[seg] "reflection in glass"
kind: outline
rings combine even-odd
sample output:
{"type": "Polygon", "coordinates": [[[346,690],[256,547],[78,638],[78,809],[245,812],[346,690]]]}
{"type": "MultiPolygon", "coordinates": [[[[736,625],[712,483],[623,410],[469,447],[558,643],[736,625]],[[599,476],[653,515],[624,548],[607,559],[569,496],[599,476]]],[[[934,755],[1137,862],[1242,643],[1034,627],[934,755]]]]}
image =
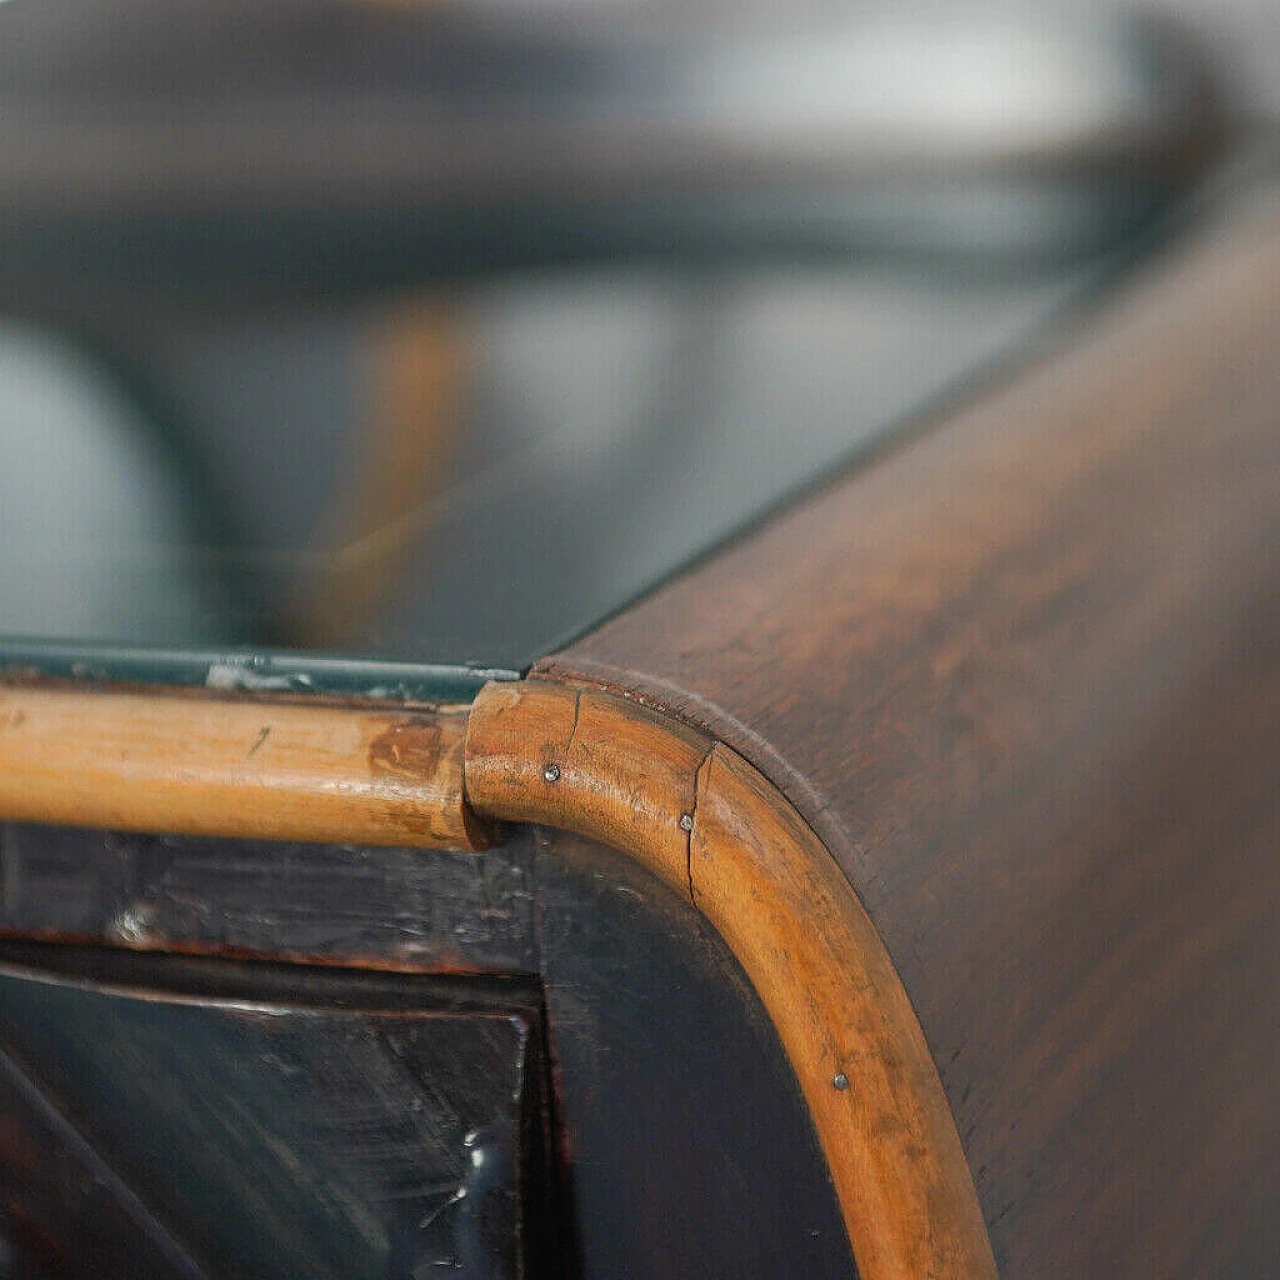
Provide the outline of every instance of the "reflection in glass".
{"type": "Polygon", "coordinates": [[[1213,100],[1196,59],[1160,28],[1086,22],[812,17],[810,27],[718,24],[710,11],[644,28],[617,15],[587,22],[503,3],[463,13],[431,6],[354,6],[334,0],[255,6],[220,0],[178,9],[138,0],[0,7],[0,349],[0,636],[112,644],[287,649],[517,668],[616,609],[1026,338],[1184,185],[1216,133],[1213,100]]]}

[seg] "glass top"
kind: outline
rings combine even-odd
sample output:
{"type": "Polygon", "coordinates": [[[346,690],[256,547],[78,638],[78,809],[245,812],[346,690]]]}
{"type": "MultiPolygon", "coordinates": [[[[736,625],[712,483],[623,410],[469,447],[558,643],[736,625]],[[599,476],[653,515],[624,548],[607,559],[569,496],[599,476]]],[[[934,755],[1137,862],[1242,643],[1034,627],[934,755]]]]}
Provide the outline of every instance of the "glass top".
{"type": "MultiPolygon", "coordinates": [[[[516,670],[600,620],[1016,349],[1114,265],[1184,180],[1169,167],[1099,160],[1094,115],[1111,111],[1158,134],[1185,104],[1136,82],[1096,31],[1075,39],[1076,73],[1077,131],[1040,139],[1051,162],[1027,165],[1036,138],[951,128],[935,138],[879,103],[873,129],[847,76],[874,37],[856,27],[777,50],[768,38],[575,24],[485,4],[468,20],[430,6],[74,4],[0,6],[0,666],[84,676],[429,697],[516,670]]],[[[1063,40],[1020,32],[1021,48],[1058,66],[1063,40]]],[[[916,36],[925,67],[943,44],[916,36]]]]}

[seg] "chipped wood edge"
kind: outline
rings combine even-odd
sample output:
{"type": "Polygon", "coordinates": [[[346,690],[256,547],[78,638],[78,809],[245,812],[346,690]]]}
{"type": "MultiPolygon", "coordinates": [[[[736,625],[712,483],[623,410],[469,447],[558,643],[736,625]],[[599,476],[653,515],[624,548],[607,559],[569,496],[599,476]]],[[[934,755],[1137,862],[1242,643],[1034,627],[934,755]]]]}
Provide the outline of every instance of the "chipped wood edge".
{"type": "Polygon", "coordinates": [[[666,717],[607,692],[538,680],[487,685],[472,706],[465,743],[465,789],[471,806],[491,819],[558,826],[598,839],[630,856],[692,902],[723,936],[763,1000],[805,1095],[833,1178],[861,1280],[991,1280],[997,1271],[971,1176],[934,1062],[898,975],[870,919],[824,846],[774,786],[733,750],[666,717]]]}
{"type": "Polygon", "coordinates": [[[0,687],[0,819],[182,834],[478,850],[488,845],[488,829],[464,801],[462,768],[467,708],[392,709],[194,696],[189,693],[121,692],[18,685],[0,687]]]}
{"type": "Polygon", "coordinates": [[[580,832],[625,852],[693,903],[724,938],[762,998],[806,1097],[833,1180],[862,1280],[991,1280],[996,1272],[973,1184],[936,1069],[904,990],[875,928],[825,847],[771,783],[730,748],[655,711],[605,692],[541,680],[486,685],[471,708],[395,709],[34,686],[0,686],[0,817],[14,820],[226,837],[481,849],[488,843],[489,822],[537,822],[580,832]]]}

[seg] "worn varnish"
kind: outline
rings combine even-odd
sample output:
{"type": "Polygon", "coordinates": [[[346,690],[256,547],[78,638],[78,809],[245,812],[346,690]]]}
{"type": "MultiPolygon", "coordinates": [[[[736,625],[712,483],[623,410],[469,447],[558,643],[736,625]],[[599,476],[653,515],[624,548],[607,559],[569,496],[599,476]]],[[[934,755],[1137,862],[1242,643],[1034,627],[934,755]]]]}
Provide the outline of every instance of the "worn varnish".
{"type": "Polygon", "coordinates": [[[461,767],[465,711],[364,708],[161,693],[121,692],[12,685],[0,687],[0,815],[8,819],[162,832],[471,849],[484,847],[487,833],[463,800],[461,767]]]}
{"type": "Polygon", "coordinates": [[[832,852],[885,942],[943,1077],[1002,1275],[1013,1277],[1241,1277],[1271,1274],[1280,1255],[1280,1083],[1280,973],[1280,484],[1280,210],[1271,194],[1206,228],[1007,389],[908,439],[539,666],[542,676],[593,683],[662,709],[737,750],[783,791],[832,852]]]}
{"type": "Polygon", "coordinates": [[[130,833],[9,823],[0,825],[0,937],[26,937],[67,943],[429,973],[537,973],[535,886],[531,840],[516,837],[482,853],[403,847],[381,847],[130,833]]]}
{"type": "MultiPolygon", "coordinates": [[[[0,946],[0,1075],[19,1073],[69,1119],[76,1133],[60,1143],[86,1173],[98,1172],[84,1151],[106,1160],[115,1175],[99,1193],[108,1218],[129,1216],[137,1229],[151,1226],[129,1193],[131,1188],[201,1264],[200,1275],[363,1280],[437,1273],[515,1280],[549,1276],[548,1142],[541,995],[535,984],[507,979],[421,979],[10,944],[0,946]]],[[[36,1157],[33,1177],[13,1153],[0,1149],[0,1200],[6,1227],[18,1206],[53,1228],[75,1197],[48,1178],[54,1161],[36,1157]]],[[[150,1276],[148,1265],[95,1265],[93,1227],[81,1225],[57,1245],[58,1266],[40,1270],[30,1246],[15,1250],[19,1275],[150,1276]]],[[[166,1237],[152,1226],[147,1239],[163,1246],[166,1237]]]]}
{"type": "MultiPolygon", "coordinates": [[[[0,935],[46,942],[0,943],[0,954],[36,967],[94,975],[89,959],[110,952],[117,958],[99,974],[119,981],[127,959],[132,985],[173,985],[179,972],[195,978],[205,968],[159,951],[254,961],[219,965],[199,991],[295,1002],[319,980],[338,993],[349,987],[350,970],[394,972],[406,995],[447,989],[456,971],[539,975],[556,1075],[560,1196],[553,1233],[563,1226],[557,1254],[590,1276],[660,1275],[681,1280],[718,1276],[770,1280],[792,1269],[814,1280],[851,1280],[855,1274],[838,1205],[805,1101],[760,999],[715,931],[683,896],[666,889],[632,859],[580,837],[550,830],[513,830],[502,844],[483,853],[134,834],[9,824],[0,828],[0,935]],[[307,963],[311,968],[258,963],[269,957],[307,963]]],[[[22,1118],[0,1160],[13,1174],[0,1190],[27,1220],[44,1222],[66,1253],[97,1249],[100,1275],[133,1274],[113,1261],[121,1250],[149,1260],[132,1269],[165,1275],[110,1207],[130,1202],[118,1175],[86,1193],[84,1170],[108,1168],[85,1135],[67,1145],[40,1118],[40,1091],[28,1081],[33,1111],[0,1078],[0,1104],[22,1118]],[[6,1151],[38,1161],[5,1165],[6,1151]]]]}
{"type": "Polygon", "coordinates": [[[892,965],[865,913],[820,842],[775,789],[735,752],[611,694],[542,682],[486,685],[472,708],[467,731],[466,784],[469,800],[482,814],[508,821],[531,821],[569,828],[615,845],[691,900],[725,939],[762,999],[803,1089],[841,1204],[859,1274],[865,1280],[992,1276],[995,1272],[972,1184],[933,1062],[892,965]]]}
{"type": "Polygon", "coordinates": [[[145,1276],[160,1280],[207,1280],[207,1273],[160,1221],[15,1062],[0,1051],[0,1203],[3,1207],[3,1243],[10,1274],[21,1276],[145,1276]]]}

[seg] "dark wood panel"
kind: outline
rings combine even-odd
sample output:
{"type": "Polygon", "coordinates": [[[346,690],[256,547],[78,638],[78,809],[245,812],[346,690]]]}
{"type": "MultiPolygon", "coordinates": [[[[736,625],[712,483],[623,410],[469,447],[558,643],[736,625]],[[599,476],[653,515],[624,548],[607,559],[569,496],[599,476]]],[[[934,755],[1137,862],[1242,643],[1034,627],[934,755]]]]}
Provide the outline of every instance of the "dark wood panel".
{"type": "Polygon", "coordinates": [[[159,1280],[205,1280],[207,1274],[75,1128],[49,1102],[12,1060],[0,1053],[0,1273],[15,1280],[69,1280],[78,1275],[105,1277],[143,1275],[159,1280]]]}
{"type": "Polygon", "coordinates": [[[527,837],[481,854],[116,833],[7,823],[0,827],[0,934],[47,937],[155,950],[164,949],[298,959],[423,971],[536,972],[532,847],[527,837]]]}
{"type": "Polygon", "coordinates": [[[539,842],[539,930],[553,1052],[558,1066],[559,1106],[570,1157],[584,1276],[593,1280],[703,1280],[707,1277],[763,1280],[796,1275],[816,1280],[856,1280],[839,1204],[808,1111],[767,1013],[728,948],[697,912],[628,858],[580,837],[545,831],[539,842]]]}
{"type": "Polygon", "coordinates": [[[227,996],[322,1006],[351,979],[340,970],[268,964],[211,964],[205,957],[283,957],[363,970],[362,991],[376,990],[378,1007],[411,1007],[418,980],[374,970],[429,974],[432,991],[455,983],[454,1005],[464,1009],[467,978],[438,976],[459,971],[540,975],[555,1073],[560,1186],[569,1193],[550,1230],[563,1232],[572,1265],[585,1280],[720,1275],[766,1280],[793,1262],[808,1276],[847,1280],[854,1274],[839,1208],[807,1108],[773,1026],[733,956],[695,910],[621,856],[582,839],[521,829],[487,853],[154,836],[11,824],[0,828],[0,934],[25,941],[0,942],[0,952],[87,982],[163,986],[189,997],[227,996]],[[74,960],[114,950],[110,965],[74,960]],[[201,954],[201,959],[158,955],[165,950],[201,954]]]}
{"type": "MultiPolygon", "coordinates": [[[[0,948],[0,1044],[68,1125],[216,1276],[413,1278],[439,1267],[472,1280],[511,1280],[548,1273],[548,1123],[541,993],[530,980],[389,977],[14,944],[0,948]]],[[[82,1248],[69,1259],[68,1274],[124,1277],[140,1273],[127,1257],[82,1248]]],[[[5,1152],[0,1171],[31,1190],[23,1171],[5,1152]]],[[[31,1138],[23,1113],[5,1109],[0,1119],[31,1138]]],[[[35,1156],[37,1177],[47,1181],[54,1151],[35,1156]]],[[[74,1234],[92,1234],[81,1209],[69,1215],[74,1234]]],[[[130,1195],[116,1193],[108,1207],[131,1208],[130,1195]]]]}
{"type": "Polygon", "coordinates": [[[888,944],[943,1076],[1005,1276],[1257,1276],[1280,1258],[1280,1084],[1280,983],[1275,950],[1280,904],[1280,209],[1269,191],[1224,214],[1011,385],[915,435],[540,665],[542,674],[594,681],[668,709],[735,746],[783,789],[834,852],[888,944]]]}

